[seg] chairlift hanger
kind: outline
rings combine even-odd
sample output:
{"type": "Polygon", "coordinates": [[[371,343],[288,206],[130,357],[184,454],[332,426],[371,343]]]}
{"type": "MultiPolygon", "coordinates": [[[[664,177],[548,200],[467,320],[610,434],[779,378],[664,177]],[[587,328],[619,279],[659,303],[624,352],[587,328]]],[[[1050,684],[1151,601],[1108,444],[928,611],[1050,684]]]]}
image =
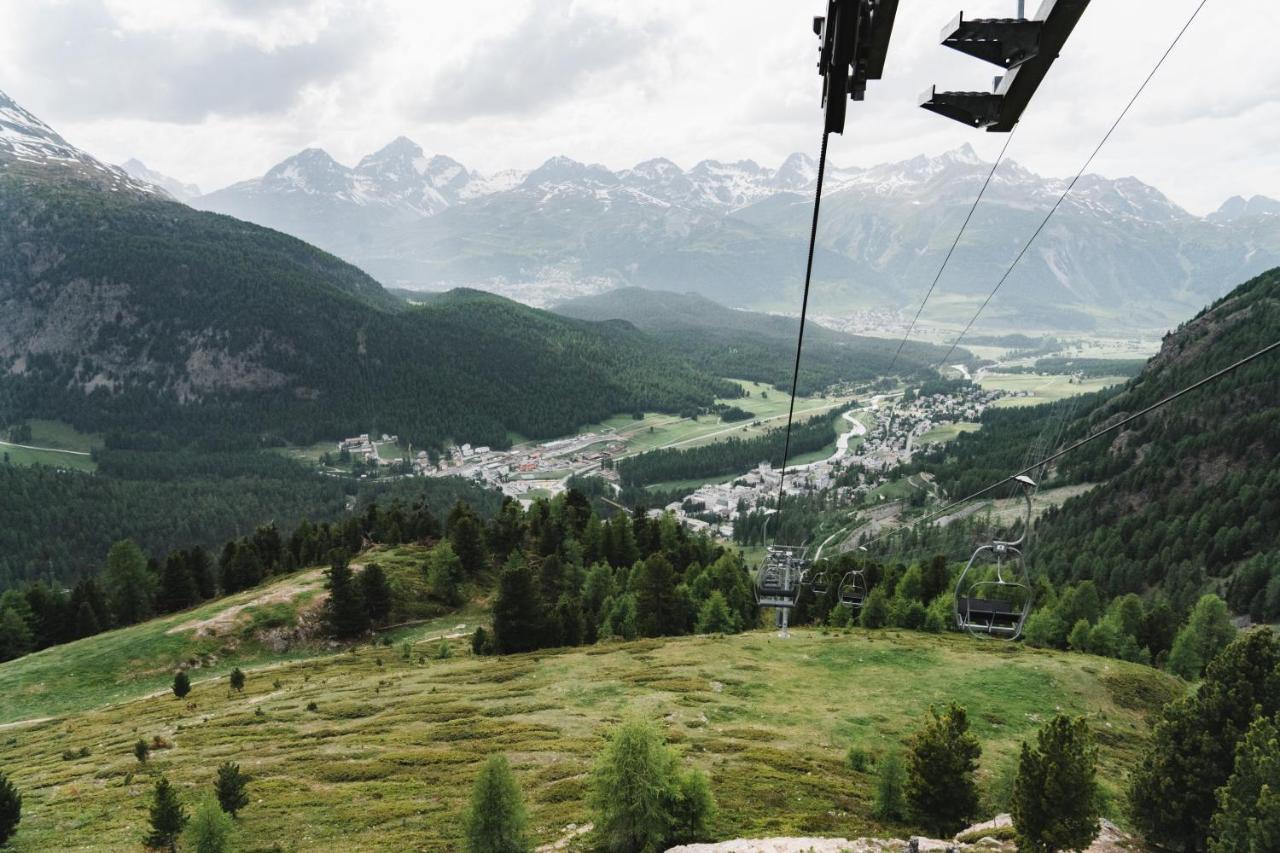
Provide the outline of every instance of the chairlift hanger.
{"type": "Polygon", "coordinates": [[[813,18],[814,32],[820,39],[818,74],[824,79],[822,101],[825,112],[825,133],[843,133],[847,106],[846,98],[856,101],[864,100],[868,80],[881,80],[899,0],[828,0],[827,16],[813,18]]]}
{"type": "Polygon", "coordinates": [[[1021,548],[1028,535],[1032,511],[1032,496],[1037,484],[1027,475],[1019,475],[1013,479],[1022,486],[1025,503],[1025,522],[1018,538],[1010,541],[994,540],[977,548],[958,579],[955,590],[954,616],[957,627],[976,636],[997,636],[1011,641],[1020,637],[1033,604],[1033,592],[1021,548]],[[970,578],[971,572],[994,564],[995,580],[984,577],[970,578]],[[979,561],[989,555],[990,561],[979,561]]]}
{"type": "Polygon", "coordinates": [[[935,85],[922,95],[920,106],[965,124],[992,132],[1010,132],[1019,120],[1089,4],[1089,0],[1044,0],[1035,17],[1027,20],[1020,12],[1017,18],[965,19],[962,13],[943,30],[941,41],[943,45],[999,66],[1005,73],[996,79],[992,91],[938,91],[935,85]]]}

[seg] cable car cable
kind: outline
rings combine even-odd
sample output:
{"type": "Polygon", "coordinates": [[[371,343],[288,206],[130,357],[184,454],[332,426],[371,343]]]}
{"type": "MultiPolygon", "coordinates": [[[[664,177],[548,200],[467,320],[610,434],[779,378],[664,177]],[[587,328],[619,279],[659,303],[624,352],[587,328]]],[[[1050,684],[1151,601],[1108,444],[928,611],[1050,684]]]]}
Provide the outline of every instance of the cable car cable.
{"type": "Polygon", "coordinates": [[[935,367],[935,371],[943,366],[1003,285],[1039,235],[1125,117],[1208,2],[1208,0],[1202,0],[1161,56],[1155,65],[1076,174],[1058,198],[981,305],[960,334],[952,343],[947,353],[935,367]]]}
{"type": "Polygon", "coordinates": [[[942,262],[935,276],[897,348],[887,372],[892,373],[905,345],[915,328],[927,303],[938,284],[968,226],[996,171],[1003,160],[1016,129],[1016,125],[1014,130],[1007,134],[1002,148],[991,168],[942,262]]]}
{"type": "Polygon", "coordinates": [[[918,525],[932,520],[967,502],[983,496],[1005,484],[1046,466],[1069,453],[1121,428],[1134,421],[1192,392],[1225,376],[1280,347],[1280,339],[1265,347],[1215,372],[1139,411],[1074,443],[1067,447],[965,497],[952,502],[944,507],[905,526],[865,543],[861,547],[865,549],[874,544],[918,525]]]}
{"type": "Polygon", "coordinates": [[[793,372],[790,401],[786,425],[783,456],[776,511],[778,518],[778,530],[781,526],[781,517],[785,492],[785,480],[794,413],[794,406],[798,388],[798,377],[800,368],[804,333],[810,290],[817,235],[829,136],[829,131],[823,130],[816,180],[815,197],[802,300],[802,306],[793,372]]]}

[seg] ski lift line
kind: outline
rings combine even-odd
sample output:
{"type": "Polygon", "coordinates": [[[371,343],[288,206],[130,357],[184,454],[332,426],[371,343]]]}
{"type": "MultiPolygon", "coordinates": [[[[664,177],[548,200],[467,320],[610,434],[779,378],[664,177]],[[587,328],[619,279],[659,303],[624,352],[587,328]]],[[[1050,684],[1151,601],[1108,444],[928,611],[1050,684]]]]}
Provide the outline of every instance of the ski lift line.
{"type": "Polygon", "coordinates": [[[780,521],[785,493],[785,480],[787,469],[795,403],[798,389],[798,377],[800,369],[804,334],[811,283],[827,153],[830,131],[823,130],[817,174],[814,205],[808,253],[796,350],[791,388],[791,394],[787,418],[777,504],[777,514],[780,521]]]}
{"type": "Polygon", "coordinates": [[[986,298],[960,334],[951,345],[947,353],[935,367],[935,371],[944,365],[1009,277],[1053,216],[1139,98],[1206,5],[1209,0],[1201,0],[1186,22],[1160,57],[1152,69],[1073,178],[1058,198],[986,298]]]}
{"type": "Polygon", "coordinates": [[[863,550],[898,533],[935,519],[963,504],[987,494],[1005,484],[1016,480],[1046,466],[1077,449],[1119,429],[1148,414],[1155,411],[1187,394],[1213,382],[1258,359],[1280,348],[1280,339],[1267,346],[1213,373],[1143,409],[1040,460],[1007,477],[985,487],[905,526],[896,529],[861,546],[863,550]]]}
{"type": "Polygon", "coordinates": [[[932,282],[918,308],[892,359],[888,372],[892,373],[894,367],[917,324],[932,294],[935,290],[959,243],[965,233],[978,206],[990,184],[997,169],[1003,160],[1016,130],[1016,126],[1006,137],[1002,148],[965,217],[932,282]]]}

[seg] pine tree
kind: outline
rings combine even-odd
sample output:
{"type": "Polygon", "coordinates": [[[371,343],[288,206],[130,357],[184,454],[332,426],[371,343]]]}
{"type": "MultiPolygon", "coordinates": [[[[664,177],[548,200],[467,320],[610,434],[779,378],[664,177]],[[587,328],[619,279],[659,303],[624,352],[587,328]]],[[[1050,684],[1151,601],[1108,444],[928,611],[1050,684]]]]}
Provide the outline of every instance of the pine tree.
{"type": "Polygon", "coordinates": [[[1072,720],[1063,715],[1056,715],[1038,734],[1036,748],[1023,743],[1011,806],[1018,848],[1029,853],[1054,853],[1058,851],[1084,849],[1091,844],[1099,829],[1097,802],[1096,753],[1089,730],[1083,719],[1072,720]]]}
{"type": "Polygon", "coordinates": [[[483,765],[473,787],[470,804],[465,819],[465,849],[470,853],[521,853],[531,848],[527,835],[527,820],[518,783],[505,756],[495,754],[490,756],[483,765]]]}
{"type": "Polygon", "coordinates": [[[157,609],[161,612],[171,613],[185,609],[198,600],[199,595],[195,580],[192,575],[183,553],[175,551],[169,554],[161,571],[159,588],[157,594],[157,609]]]}
{"type": "Polygon", "coordinates": [[[101,629],[100,624],[89,601],[80,601],[75,618],[74,635],[77,639],[97,634],[101,629]]]}
{"type": "Polygon", "coordinates": [[[493,607],[493,624],[495,649],[501,653],[525,652],[535,649],[543,628],[542,606],[533,574],[517,551],[508,561],[499,578],[498,590],[493,607]]]}
{"type": "Polygon", "coordinates": [[[360,588],[369,620],[376,625],[385,624],[390,615],[392,606],[391,592],[385,573],[377,563],[369,563],[360,575],[360,588]]]}
{"type": "Polygon", "coordinates": [[[30,628],[27,623],[14,607],[9,606],[0,611],[0,661],[10,660],[23,656],[34,649],[34,639],[30,628]]]}
{"type": "Polygon", "coordinates": [[[244,688],[246,680],[244,672],[238,667],[232,669],[232,671],[229,676],[229,685],[231,689],[237,692],[242,692],[244,688]]]}
{"type": "Polygon", "coordinates": [[[889,614],[889,604],[887,594],[883,586],[876,586],[867,596],[859,618],[861,626],[870,629],[881,628],[888,624],[889,614]]]}
{"type": "Polygon", "coordinates": [[[151,830],[143,841],[149,849],[170,851],[176,853],[178,840],[188,820],[187,815],[175,791],[166,778],[160,777],[155,786],[149,819],[151,830]]]}
{"type": "Polygon", "coordinates": [[[1237,749],[1232,774],[1225,786],[1218,790],[1219,809],[1212,822],[1211,853],[1250,853],[1280,849],[1280,716],[1256,720],[1237,749]]]}
{"type": "Polygon", "coordinates": [[[150,751],[150,747],[146,740],[140,739],[135,742],[133,751],[136,759],[141,764],[145,764],[149,757],[150,751]]]}
{"type": "Polygon", "coordinates": [[[977,813],[978,799],[974,778],[981,749],[976,738],[969,732],[966,710],[953,702],[944,713],[930,707],[930,718],[922,729],[913,736],[908,745],[906,795],[912,817],[918,823],[941,835],[952,835],[977,813]]]}
{"type": "Polygon", "coordinates": [[[686,620],[676,590],[676,577],[671,563],[662,554],[654,554],[638,564],[633,574],[631,588],[635,595],[637,628],[641,635],[650,637],[667,636],[681,633],[686,620]]]}
{"type": "Polygon", "coordinates": [[[463,602],[462,585],[464,574],[461,561],[454,551],[451,543],[446,540],[437,545],[428,555],[425,567],[428,585],[432,596],[448,605],[457,606],[463,602]]]}
{"type": "Polygon", "coordinates": [[[1169,670],[1188,680],[1198,679],[1208,664],[1231,640],[1236,632],[1225,602],[1216,595],[1209,594],[1202,597],[1194,607],[1185,626],[1176,635],[1168,660],[1169,670]]]}
{"type": "Polygon", "coordinates": [[[185,671],[179,670],[175,675],[172,686],[172,690],[176,698],[181,699],[185,698],[191,691],[191,684],[190,679],[185,671]]]}
{"type": "Polygon", "coordinates": [[[188,849],[198,853],[226,853],[231,850],[231,837],[234,831],[234,824],[231,817],[220,807],[218,802],[214,797],[206,795],[200,802],[186,828],[184,836],[188,849]]]}
{"type": "Polygon", "coordinates": [[[907,805],[904,792],[906,773],[901,756],[896,752],[891,752],[880,760],[877,765],[873,804],[873,811],[876,817],[887,820],[898,821],[905,819],[907,815],[907,805]]]}
{"type": "Polygon", "coordinates": [[[117,622],[122,625],[134,624],[148,618],[153,612],[153,599],[155,587],[155,579],[147,569],[147,561],[138,545],[131,540],[124,540],[114,544],[110,550],[103,576],[104,584],[109,593],[111,609],[117,622]]]}
{"type": "Polygon", "coordinates": [[[249,799],[246,789],[248,777],[241,772],[238,764],[228,761],[219,766],[214,787],[217,800],[222,810],[234,817],[239,811],[249,804],[249,799]]]}
{"type": "Polygon", "coordinates": [[[1227,783],[1233,771],[1237,747],[1254,720],[1280,713],[1280,640],[1269,630],[1256,630],[1239,636],[1211,662],[1196,693],[1167,704],[1153,730],[1148,749],[1130,778],[1129,802],[1134,825],[1149,841],[1176,850],[1206,850],[1210,823],[1219,806],[1214,793],[1227,783]]]}
{"type": "Polygon", "coordinates": [[[326,608],[326,622],[332,634],[340,638],[350,638],[362,634],[368,627],[368,616],[359,586],[354,579],[345,552],[337,551],[331,557],[331,564],[327,574],[326,587],[330,593],[326,608]]]}
{"type": "Polygon", "coordinates": [[[696,627],[696,631],[701,634],[716,633],[731,633],[736,631],[736,626],[723,595],[719,590],[713,590],[708,597],[699,611],[696,627]]]}
{"type": "Polygon", "coordinates": [[[466,575],[473,578],[483,571],[487,564],[483,526],[471,509],[460,503],[451,514],[448,525],[448,538],[461,563],[466,575]]]}
{"type": "Polygon", "coordinates": [[[0,773],[0,846],[5,845],[8,840],[13,837],[21,818],[22,797],[16,788],[4,773],[0,773]]]}

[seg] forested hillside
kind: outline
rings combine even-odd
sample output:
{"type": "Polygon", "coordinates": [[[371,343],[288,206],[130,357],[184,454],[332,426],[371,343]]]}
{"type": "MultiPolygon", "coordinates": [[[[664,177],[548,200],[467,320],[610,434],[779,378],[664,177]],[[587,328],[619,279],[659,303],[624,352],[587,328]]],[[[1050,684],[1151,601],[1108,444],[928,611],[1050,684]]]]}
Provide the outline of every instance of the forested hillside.
{"type": "MultiPolygon", "coordinates": [[[[1221,592],[1235,611],[1270,621],[1280,618],[1280,373],[1280,355],[1272,353],[1063,458],[1041,484],[1102,483],[1097,488],[1050,511],[1038,522],[1032,548],[1036,566],[1057,584],[1092,579],[1111,597],[1158,588],[1186,604],[1207,588],[1221,592]]],[[[1280,270],[1273,270],[1243,285],[1167,336],[1161,349],[1140,374],[1120,389],[1080,400],[1061,432],[1058,447],[1079,440],[1280,339],[1280,270]]],[[[1028,409],[988,410],[980,432],[966,434],[912,466],[934,471],[948,496],[959,497],[1011,473],[1026,451],[1043,435],[1056,435],[1070,402],[1028,409]]]]}
{"type": "MultiPolygon", "coordinates": [[[[570,300],[553,308],[559,314],[589,320],[623,319],[714,374],[790,387],[798,328],[797,319],[728,308],[696,294],[624,288],[597,295],[570,300]]],[[[806,328],[799,391],[807,395],[841,381],[869,380],[888,373],[891,367],[904,376],[934,366],[945,354],[945,348],[918,342],[908,342],[894,364],[899,340],[843,334],[810,322],[806,328]]],[[[973,358],[966,350],[957,350],[954,361],[963,362],[973,358]]]]}

